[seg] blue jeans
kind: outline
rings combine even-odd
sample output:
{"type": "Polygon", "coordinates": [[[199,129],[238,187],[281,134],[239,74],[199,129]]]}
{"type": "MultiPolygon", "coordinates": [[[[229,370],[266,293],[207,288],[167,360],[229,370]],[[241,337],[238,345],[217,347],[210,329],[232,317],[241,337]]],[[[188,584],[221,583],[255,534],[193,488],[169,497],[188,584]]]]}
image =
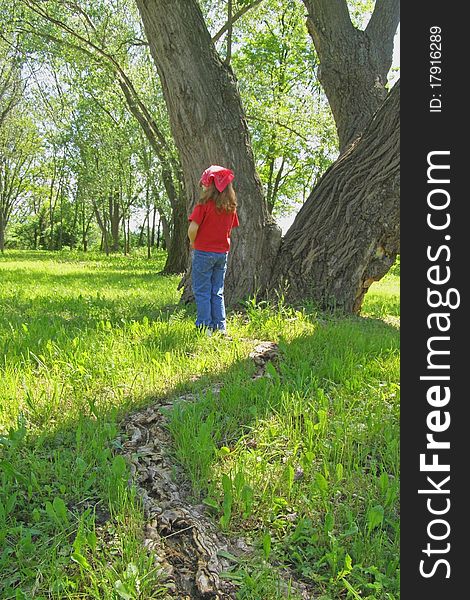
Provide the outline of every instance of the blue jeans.
{"type": "Polygon", "coordinates": [[[196,326],[201,327],[205,326],[214,329],[226,331],[226,316],[224,298],[224,282],[227,265],[227,259],[228,253],[219,253],[194,250],[192,260],[192,285],[197,307],[197,313],[196,326]]]}

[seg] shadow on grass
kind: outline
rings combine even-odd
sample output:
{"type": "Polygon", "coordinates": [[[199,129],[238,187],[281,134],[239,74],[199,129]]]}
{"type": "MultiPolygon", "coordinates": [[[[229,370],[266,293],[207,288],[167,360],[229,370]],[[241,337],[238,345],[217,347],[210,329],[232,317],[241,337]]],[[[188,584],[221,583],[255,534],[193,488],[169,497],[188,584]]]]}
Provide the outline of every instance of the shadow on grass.
{"type": "Polygon", "coordinates": [[[112,324],[117,324],[126,321],[140,321],[145,318],[152,320],[169,320],[174,312],[183,311],[185,307],[157,296],[153,300],[149,293],[150,301],[142,303],[142,297],[119,297],[112,299],[100,294],[91,295],[84,292],[74,297],[46,296],[40,296],[32,300],[16,294],[4,295],[0,307],[0,318],[13,326],[27,322],[34,328],[35,320],[47,319],[47,324],[54,329],[71,326],[78,329],[93,326],[104,320],[108,320],[112,324]]]}
{"type": "MultiPolygon", "coordinates": [[[[195,382],[195,372],[189,372],[182,382],[169,386],[165,395],[157,398],[151,394],[123,397],[121,404],[107,409],[89,401],[80,416],[63,420],[33,435],[21,418],[17,428],[0,440],[2,522],[0,528],[0,569],[4,575],[0,584],[0,591],[6,599],[20,588],[27,598],[37,586],[45,596],[55,590],[53,597],[62,598],[72,590],[71,581],[78,589],[89,584],[86,564],[101,565],[112,562],[116,580],[124,577],[127,565],[134,560],[119,546],[115,556],[93,539],[93,531],[108,520],[114,528],[126,521],[135,505],[127,488],[128,473],[114,454],[113,442],[118,435],[121,420],[127,414],[155,403],[165,403],[188,392],[194,394],[195,402],[178,404],[170,418],[174,456],[180,462],[200,498],[207,492],[214,467],[219,461],[222,446],[233,448],[253,433],[260,423],[279,413],[286,396],[297,394],[305,402],[318,401],[318,390],[333,386],[360,387],[358,372],[368,364],[375,381],[380,381],[380,360],[398,351],[398,331],[376,319],[332,319],[328,318],[310,335],[302,335],[292,341],[280,340],[281,357],[278,371],[267,372],[269,376],[253,380],[254,366],[250,359],[238,359],[227,369],[200,370],[200,378],[195,382]],[[220,394],[212,390],[222,383],[220,394]]],[[[61,334],[61,349],[65,355],[73,350],[73,332],[86,332],[85,343],[92,347],[100,341],[101,330],[96,325],[107,322],[125,331],[126,323],[145,319],[163,321],[158,332],[146,332],[134,345],[170,354],[158,360],[171,360],[171,352],[178,350],[195,354],[195,360],[217,360],[217,344],[230,345],[230,340],[212,338],[205,341],[208,356],[197,356],[201,338],[184,334],[178,349],[178,337],[168,328],[182,308],[158,298],[148,303],[139,298],[127,301],[79,293],[76,297],[43,296],[29,301],[17,294],[6,295],[0,318],[18,328],[18,335],[4,339],[5,356],[21,355],[25,348],[37,349],[46,340],[61,334]]],[[[41,275],[34,283],[43,285],[58,284],[75,285],[78,291],[84,281],[97,288],[132,286],[152,281],[153,273],[114,275],[105,272],[98,274],[41,275]]],[[[379,433],[373,429],[366,440],[379,433]]]]}
{"type": "MultiPolygon", "coordinates": [[[[204,396],[204,389],[225,378],[249,369],[250,361],[239,361],[225,372],[203,377],[195,383],[188,374],[188,381],[180,383],[158,398],[151,394],[125,399],[122,405],[106,409],[90,403],[78,417],[68,418],[35,434],[28,431],[28,425],[20,415],[17,427],[0,437],[0,454],[1,472],[0,505],[3,509],[0,515],[0,598],[43,598],[86,597],[101,598],[114,593],[114,584],[129,577],[129,564],[138,565],[140,575],[152,581],[155,577],[154,561],[140,545],[142,524],[134,492],[127,487],[129,474],[113,444],[120,433],[120,423],[126,415],[154,404],[165,405],[173,398],[190,391],[196,398],[204,396]],[[103,580],[94,583],[90,564],[103,580]]],[[[141,591],[146,598],[157,598],[153,591],[141,591]]]]}
{"type": "Polygon", "coordinates": [[[7,250],[2,254],[0,254],[0,264],[12,262],[19,264],[35,262],[46,263],[52,262],[62,264],[68,263],[73,264],[79,263],[84,265],[92,263],[96,263],[105,264],[109,270],[120,270],[124,267],[131,265],[136,266],[140,265],[142,268],[158,266],[163,268],[167,255],[166,251],[160,250],[155,250],[150,259],[139,248],[139,251],[126,255],[116,253],[107,255],[104,252],[94,251],[85,252],[76,250],[72,251],[66,250],[58,251],[36,250],[7,250]]]}

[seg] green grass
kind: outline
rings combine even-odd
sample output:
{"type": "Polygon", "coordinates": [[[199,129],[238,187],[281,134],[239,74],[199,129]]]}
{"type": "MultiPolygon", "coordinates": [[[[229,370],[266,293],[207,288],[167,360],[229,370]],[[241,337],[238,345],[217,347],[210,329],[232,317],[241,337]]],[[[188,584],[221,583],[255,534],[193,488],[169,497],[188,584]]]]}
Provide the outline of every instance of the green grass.
{"type": "Polygon", "coordinates": [[[195,334],[193,309],[178,307],[177,277],[162,276],[163,254],[153,259],[60,253],[10,251],[0,258],[0,348],[1,352],[0,407],[0,589],[1,598],[164,598],[166,593],[151,558],[140,544],[144,517],[134,489],[127,487],[128,469],[112,449],[122,415],[163,396],[174,396],[190,390],[198,395],[198,402],[178,405],[169,418],[175,456],[191,481],[195,500],[202,500],[228,535],[242,532],[259,548],[258,558],[235,565],[228,575],[239,585],[239,598],[267,599],[295,597],[294,593],[280,587],[268,564],[288,566],[297,576],[315,585],[321,598],[362,598],[392,600],[399,597],[398,417],[399,387],[399,266],[367,293],[362,318],[337,318],[282,306],[248,304],[246,313],[228,316],[232,341],[195,334]],[[276,341],[282,350],[277,370],[269,366],[266,377],[252,381],[253,366],[247,355],[252,349],[246,337],[276,341]],[[214,382],[223,383],[220,397],[208,391],[214,382]]]}

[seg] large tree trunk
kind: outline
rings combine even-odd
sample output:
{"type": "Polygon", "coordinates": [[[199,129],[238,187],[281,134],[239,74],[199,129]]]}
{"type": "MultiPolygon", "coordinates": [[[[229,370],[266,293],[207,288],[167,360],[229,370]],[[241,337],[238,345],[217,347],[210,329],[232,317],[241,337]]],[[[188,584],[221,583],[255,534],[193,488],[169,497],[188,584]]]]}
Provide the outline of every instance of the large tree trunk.
{"type": "MultiPolygon", "coordinates": [[[[236,175],[235,185],[239,200],[240,229],[233,234],[225,292],[227,304],[231,304],[254,293],[258,287],[266,285],[280,241],[280,230],[269,215],[264,201],[261,184],[256,172],[246,121],[233,72],[218,56],[196,0],[135,0],[141,14],[151,51],[161,79],[173,134],[181,159],[188,202],[186,214],[199,196],[199,179],[202,171],[211,164],[221,164],[233,169],[236,175]]],[[[191,297],[189,277],[186,277],[183,297],[186,301],[191,297]]]]}
{"type": "Polygon", "coordinates": [[[374,11],[365,30],[361,31],[353,26],[349,14],[346,0],[303,0],[308,12],[307,26],[313,40],[320,62],[318,70],[318,78],[327,96],[336,123],[341,153],[363,131],[387,95],[387,77],[392,63],[394,38],[399,22],[399,0],[377,0],[374,11]]]}
{"type": "Polygon", "coordinates": [[[399,249],[399,114],[400,89],[398,82],[363,134],[327,171],[300,211],[284,239],[277,259],[270,290],[282,290],[288,302],[296,302],[308,299],[314,300],[322,309],[331,307],[350,312],[358,312],[365,294],[371,283],[381,278],[394,262],[399,249]]]}

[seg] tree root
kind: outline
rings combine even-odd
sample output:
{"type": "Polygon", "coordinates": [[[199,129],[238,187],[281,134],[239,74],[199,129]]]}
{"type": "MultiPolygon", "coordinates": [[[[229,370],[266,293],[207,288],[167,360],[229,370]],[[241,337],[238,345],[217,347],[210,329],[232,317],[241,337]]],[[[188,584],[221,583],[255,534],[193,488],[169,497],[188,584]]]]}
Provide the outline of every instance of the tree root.
{"type": "MultiPolygon", "coordinates": [[[[231,563],[226,554],[240,557],[253,551],[243,539],[229,539],[220,532],[212,520],[206,514],[206,505],[193,505],[188,500],[190,489],[182,474],[173,462],[169,453],[171,438],[166,426],[165,409],[170,409],[175,402],[195,401],[196,397],[190,393],[177,398],[170,404],[157,403],[141,411],[128,415],[122,424],[125,433],[118,439],[116,445],[130,466],[132,475],[130,483],[136,485],[143,504],[147,522],[144,534],[144,544],[153,554],[160,571],[161,581],[166,585],[171,596],[182,600],[214,598],[220,600],[235,599],[236,588],[233,583],[223,577],[223,572],[229,570],[231,563]]],[[[263,377],[267,361],[275,361],[279,352],[277,345],[271,342],[258,342],[250,356],[257,367],[253,378],[263,377]]],[[[211,390],[216,394],[220,392],[221,385],[215,385],[211,390]]]]}

